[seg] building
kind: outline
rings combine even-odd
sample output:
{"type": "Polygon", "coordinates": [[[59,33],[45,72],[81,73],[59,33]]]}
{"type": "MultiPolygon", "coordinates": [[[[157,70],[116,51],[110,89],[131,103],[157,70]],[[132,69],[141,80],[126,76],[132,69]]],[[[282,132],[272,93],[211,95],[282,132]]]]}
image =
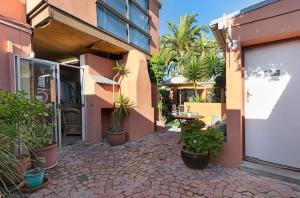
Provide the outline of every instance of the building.
{"type": "Polygon", "coordinates": [[[243,160],[248,160],[267,163],[291,169],[300,169],[300,156],[298,152],[300,145],[300,125],[298,118],[300,107],[298,98],[300,87],[300,64],[300,25],[299,21],[300,13],[300,0],[267,0],[211,22],[210,27],[218,43],[223,49],[226,56],[226,93],[227,133],[227,140],[217,161],[229,165],[239,166],[243,160]]]}
{"type": "Polygon", "coordinates": [[[154,132],[154,110],[151,98],[151,83],[149,78],[147,61],[153,54],[157,54],[159,49],[158,22],[159,17],[160,1],[156,0],[51,0],[5,0],[1,2],[0,15],[0,51],[1,70],[0,77],[0,89],[10,91],[23,90],[32,96],[52,104],[53,112],[53,121],[56,125],[55,137],[60,146],[71,144],[80,140],[95,143],[101,142],[109,123],[110,117],[113,110],[113,98],[118,95],[121,90],[124,95],[129,97],[134,104],[126,121],[127,138],[129,141],[137,139],[154,132]],[[114,79],[115,74],[112,68],[116,63],[125,64],[131,73],[123,78],[121,85],[114,79]]]}

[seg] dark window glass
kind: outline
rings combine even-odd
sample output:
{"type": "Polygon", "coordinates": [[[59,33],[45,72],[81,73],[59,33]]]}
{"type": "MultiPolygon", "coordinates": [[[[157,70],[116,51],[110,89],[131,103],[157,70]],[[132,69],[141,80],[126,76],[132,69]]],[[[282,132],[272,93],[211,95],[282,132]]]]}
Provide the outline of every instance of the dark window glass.
{"type": "Polygon", "coordinates": [[[104,2],[111,6],[111,7],[117,11],[121,14],[125,16],[126,16],[126,4],[125,0],[104,0],[104,2]]]}
{"type": "Polygon", "coordinates": [[[129,36],[130,34],[130,42],[135,45],[145,50],[145,51],[149,51],[149,38],[142,33],[135,29],[136,28],[130,27],[129,36]]]}
{"type": "Polygon", "coordinates": [[[129,4],[129,20],[131,21],[146,32],[149,32],[148,23],[148,16],[146,15],[138,8],[131,2],[129,4]]]}
{"type": "Polygon", "coordinates": [[[102,28],[102,29],[106,30],[111,33],[120,38],[127,41],[128,39],[127,31],[127,27],[126,23],[122,21],[115,16],[107,10],[101,6],[98,6],[97,9],[97,19],[98,27],[102,28]]]}
{"type": "Polygon", "coordinates": [[[134,0],[137,2],[146,10],[148,10],[148,0],[134,0]]]}

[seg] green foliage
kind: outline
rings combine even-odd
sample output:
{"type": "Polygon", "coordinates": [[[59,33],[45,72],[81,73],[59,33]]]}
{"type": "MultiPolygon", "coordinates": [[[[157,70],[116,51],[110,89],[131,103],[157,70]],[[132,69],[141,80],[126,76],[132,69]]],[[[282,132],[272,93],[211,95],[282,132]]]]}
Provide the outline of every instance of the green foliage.
{"type": "Polygon", "coordinates": [[[184,132],[187,130],[200,130],[205,127],[205,123],[201,120],[192,120],[192,121],[185,123],[181,123],[180,126],[181,127],[185,129],[184,132]]]}
{"type": "Polygon", "coordinates": [[[208,28],[205,26],[195,25],[197,14],[187,14],[184,16],[179,18],[179,23],[178,25],[168,21],[168,28],[171,33],[163,35],[160,44],[161,44],[160,49],[162,55],[165,60],[168,67],[167,72],[169,75],[172,71],[182,73],[184,68],[183,67],[184,57],[188,57],[185,55],[199,48],[197,40],[202,40],[202,36],[203,36],[202,32],[208,32],[208,28]]]}
{"type": "Polygon", "coordinates": [[[161,96],[160,99],[157,104],[158,111],[159,117],[159,121],[166,121],[166,118],[163,114],[163,109],[164,107],[163,102],[161,96]]]}
{"type": "Polygon", "coordinates": [[[195,103],[204,103],[205,101],[202,97],[202,96],[198,94],[196,95],[192,98],[192,101],[195,103]]]}
{"type": "Polygon", "coordinates": [[[216,50],[211,50],[205,57],[203,62],[204,62],[201,70],[204,75],[203,76],[203,80],[208,80],[212,78],[214,78],[218,76],[224,76],[225,74],[225,62],[224,60],[217,57],[216,50]]]}
{"type": "Polygon", "coordinates": [[[197,84],[201,79],[203,75],[201,71],[201,64],[199,60],[196,57],[192,57],[188,64],[186,64],[184,71],[184,75],[189,81],[193,83],[195,91],[195,95],[197,95],[196,89],[197,85],[197,84]]]}
{"type": "Polygon", "coordinates": [[[171,120],[167,125],[172,127],[176,127],[179,128],[181,124],[180,123],[177,119],[173,119],[175,120],[171,120]]]}
{"type": "Polygon", "coordinates": [[[186,149],[192,152],[198,153],[203,155],[207,155],[211,153],[215,155],[219,154],[224,138],[222,133],[216,129],[210,128],[209,128],[205,130],[201,130],[201,127],[198,127],[194,125],[186,129],[186,130],[182,135],[183,140],[186,149]]]}
{"type": "Polygon", "coordinates": [[[155,56],[152,56],[149,62],[149,72],[151,81],[158,85],[161,85],[163,82],[165,74],[166,66],[166,64],[162,56],[157,55],[153,55],[155,56]]]}
{"type": "Polygon", "coordinates": [[[123,95],[119,95],[116,100],[116,107],[114,110],[111,125],[108,129],[109,132],[112,133],[116,134],[121,133],[124,131],[122,126],[124,118],[129,114],[129,109],[133,104],[128,97],[126,97],[123,95]]]}
{"type": "Polygon", "coordinates": [[[24,139],[25,145],[30,149],[39,149],[52,144],[53,127],[49,120],[50,114],[50,108],[44,103],[36,99],[30,99],[22,92],[13,93],[2,91],[0,94],[0,124],[1,128],[6,128],[6,134],[8,132],[16,137],[19,136],[24,139]]]}

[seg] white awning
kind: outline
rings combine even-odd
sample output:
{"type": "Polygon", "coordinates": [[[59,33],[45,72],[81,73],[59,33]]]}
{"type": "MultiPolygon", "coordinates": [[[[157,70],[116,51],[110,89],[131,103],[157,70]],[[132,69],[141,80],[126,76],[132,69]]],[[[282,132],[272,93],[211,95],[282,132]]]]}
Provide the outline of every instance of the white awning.
{"type": "Polygon", "coordinates": [[[115,85],[119,85],[119,83],[108,78],[98,75],[92,75],[93,80],[98,83],[101,84],[106,84],[115,85]]]}

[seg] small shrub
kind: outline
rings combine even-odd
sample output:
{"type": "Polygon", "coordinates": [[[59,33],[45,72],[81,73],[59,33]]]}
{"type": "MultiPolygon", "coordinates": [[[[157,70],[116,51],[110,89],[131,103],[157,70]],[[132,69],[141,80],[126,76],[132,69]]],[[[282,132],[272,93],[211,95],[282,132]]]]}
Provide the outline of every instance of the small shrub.
{"type": "Polygon", "coordinates": [[[222,133],[221,132],[217,130],[212,128],[208,128],[207,130],[199,130],[199,128],[195,127],[189,127],[182,135],[183,141],[185,145],[185,149],[192,152],[197,153],[204,155],[207,155],[211,153],[215,155],[219,154],[223,141],[224,138],[222,133]]]}

